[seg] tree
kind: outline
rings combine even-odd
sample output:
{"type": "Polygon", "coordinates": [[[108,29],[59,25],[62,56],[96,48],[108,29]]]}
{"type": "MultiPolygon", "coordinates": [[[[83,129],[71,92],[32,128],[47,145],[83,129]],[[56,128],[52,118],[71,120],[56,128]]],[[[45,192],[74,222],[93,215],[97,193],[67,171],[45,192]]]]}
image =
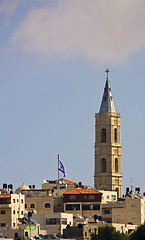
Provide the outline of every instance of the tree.
{"type": "Polygon", "coordinates": [[[114,227],[106,225],[107,226],[101,227],[99,227],[98,230],[98,234],[93,233],[91,236],[91,240],[129,240],[129,236],[123,233],[117,232],[116,231],[114,227]]]}
{"type": "Polygon", "coordinates": [[[141,225],[137,228],[138,229],[134,231],[130,236],[130,240],[141,240],[145,239],[145,223],[141,225]]]}

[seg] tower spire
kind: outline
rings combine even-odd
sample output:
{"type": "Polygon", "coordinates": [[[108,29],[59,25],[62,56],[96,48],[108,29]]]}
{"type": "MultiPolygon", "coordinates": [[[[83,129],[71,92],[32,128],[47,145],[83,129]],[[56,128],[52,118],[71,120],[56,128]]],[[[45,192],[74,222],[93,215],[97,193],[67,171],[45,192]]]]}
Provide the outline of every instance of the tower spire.
{"type": "Polygon", "coordinates": [[[107,75],[106,79],[108,80],[109,78],[108,77],[108,73],[111,71],[107,68],[105,72],[107,73],[107,75]]]}
{"type": "Polygon", "coordinates": [[[99,113],[104,113],[111,112],[116,113],[115,105],[114,103],[112,94],[109,80],[108,73],[111,71],[107,68],[105,72],[107,73],[106,82],[103,95],[102,101],[99,113]]]}

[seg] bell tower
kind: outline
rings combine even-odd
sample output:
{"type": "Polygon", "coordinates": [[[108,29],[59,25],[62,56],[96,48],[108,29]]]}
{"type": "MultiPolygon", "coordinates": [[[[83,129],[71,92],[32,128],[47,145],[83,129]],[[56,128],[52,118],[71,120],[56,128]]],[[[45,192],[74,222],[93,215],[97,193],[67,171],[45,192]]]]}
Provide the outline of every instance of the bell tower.
{"type": "Polygon", "coordinates": [[[103,95],[102,101],[99,112],[95,114],[95,164],[94,183],[94,187],[98,190],[106,190],[111,191],[116,190],[119,198],[122,197],[122,181],[121,158],[121,149],[120,126],[120,114],[116,112],[111,90],[108,74],[110,71],[107,69],[105,72],[107,73],[106,82],[103,95]]]}

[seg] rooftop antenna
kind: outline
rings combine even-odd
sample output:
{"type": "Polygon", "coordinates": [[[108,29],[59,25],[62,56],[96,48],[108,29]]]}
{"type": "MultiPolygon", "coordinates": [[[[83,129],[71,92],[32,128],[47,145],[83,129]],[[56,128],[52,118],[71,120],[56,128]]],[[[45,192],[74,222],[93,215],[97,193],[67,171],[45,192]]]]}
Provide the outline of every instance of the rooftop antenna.
{"type": "Polygon", "coordinates": [[[133,197],[133,186],[132,181],[133,183],[132,177],[131,180],[131,197],[133,197]]]}
{"type": "Polygon", "coordinates": [[[131,179],[131,191],[133,191],[133,189],[132,178],[131,179]]]}

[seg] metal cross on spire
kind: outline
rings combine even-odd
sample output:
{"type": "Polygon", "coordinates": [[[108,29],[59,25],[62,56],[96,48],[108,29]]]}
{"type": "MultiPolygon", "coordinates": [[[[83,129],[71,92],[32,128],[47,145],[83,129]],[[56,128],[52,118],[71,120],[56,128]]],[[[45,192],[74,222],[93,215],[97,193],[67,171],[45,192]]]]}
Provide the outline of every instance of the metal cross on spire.
{"type": "Polygon", "coordinates": [[[107,73],[107,81],[108,79],[108,73],[111,71],[107,68],[105,72],[107,73]]]}

